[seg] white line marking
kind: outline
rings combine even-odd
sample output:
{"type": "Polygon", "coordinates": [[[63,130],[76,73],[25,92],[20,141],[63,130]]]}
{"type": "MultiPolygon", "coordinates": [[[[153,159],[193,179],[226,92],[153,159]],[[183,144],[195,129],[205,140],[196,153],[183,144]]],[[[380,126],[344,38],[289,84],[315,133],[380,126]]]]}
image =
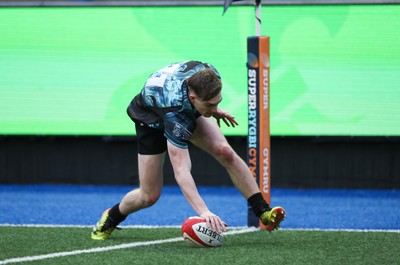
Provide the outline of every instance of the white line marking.
{"type": "Polygon", "coordinates": [[[400,233],[400,229],[333,229],[311,228],[285,228],[279,230],[292,231],[315,231],[334,232],[379,232],[396,233],[400,233]]]}
{"type": "MultiPolygon", "coordinates": [[[[40,260],[61,257],[76,255],[82,254],[102,252],[129,248],[159,244],[176,242],[183,241],[183,237],[176,237],[178,238],[173,238],[161,240],[148,241],[144,242],[138,242],[128,243],[106,247],[102,247],[89,249],[77,250],[73,251],[52,253],[43,255],[31,256],[22,257],[18,258],[13,258],[0,261],[0,264],[7,264],[23,262],[40,260]]],[[[260,229],[253,227],[243,229],[225,232],[224,235],[231,235],[247,233],[258,231],[260,229]]]]}
{"type": "MultiPolygon", "coordinates": [[[[57,225],[51,224],[0,224],[0,227],[23,227],[44,228],[93,228],[93,225],[78,225],[58,224],[57,225]]],[[[176,226],[169,225],[171,226],[165,225],[167,226],[161,226],[153,225],[155,226],[147,225],[122,225],[121,228],[146,228],[150,229],[159,228],[179,228],[182,226],[174,225],[176,226]]]]}
{"type": "MultiPolygon", "coordinates": [[[[4,223],[6,224],[0,224],[0,227],[23,227],[44,228],[93,228],[93,225],[75,225],[61,224],[57,225],[51,224],[10,224],[4,223]]],[[[148,229],[167,228],[181,228],[181,225],[121,225],[120,228],[127,228],[144,229],[148,229]]],[[[249,227],[247,226],[237,226],[233,227],[229,227],[229,229],[244,229],[249,227]]]]}
{"type": "MultiPolygon", "coordinates": [[[[280,230],[285,231],[328,231],[337,232],[383,232],[396,233],[400,233],[400,229],[357,229],[337,228],[339,229],[331,228],[280,228],[280,230]]],[[[27,227],[50,228],[92,228],[94,225],[72,225],[62,224],[58,225],[46,224],[0,224],[0,227],[27,227]]],[[[164,228],[181,228],[181,225],[169,225],[165,226],[151,225],[122,225],[121,228],[149,229],[164,228]]],[[[229,227],[229,229],[244,229],[249,228],[246,226],[239,226],[235,227],[229,227]]]]}

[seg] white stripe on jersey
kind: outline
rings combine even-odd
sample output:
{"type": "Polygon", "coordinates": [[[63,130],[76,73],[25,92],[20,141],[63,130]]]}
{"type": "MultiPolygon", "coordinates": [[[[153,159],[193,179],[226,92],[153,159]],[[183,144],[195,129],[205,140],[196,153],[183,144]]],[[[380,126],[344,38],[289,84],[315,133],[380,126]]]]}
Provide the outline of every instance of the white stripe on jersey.
{"type": "Polygon", "coordinates": [[[180,62],[179,64],[173,64],[163,68],[154,73],[147,81],[145,85],[146,87],[150,86],[163,87],[165,82],[165,80],[168,76],[169,75],[176,71],[176,69],[180,67],[181,66],[180,62]]]}

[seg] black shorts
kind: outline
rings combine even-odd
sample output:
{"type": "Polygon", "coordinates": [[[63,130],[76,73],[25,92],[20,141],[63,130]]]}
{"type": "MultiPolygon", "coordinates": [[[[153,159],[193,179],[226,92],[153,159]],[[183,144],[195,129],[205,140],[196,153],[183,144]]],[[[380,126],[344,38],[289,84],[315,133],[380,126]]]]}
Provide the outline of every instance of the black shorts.
{"type": "Polygon", "coordinates": [[[167,150],[167,140],[162,130],[155,129],[147,126],[135,121],[135,125],[138,142],[138,153],[144,155],[148,155],[161,154],[167,150]]]}

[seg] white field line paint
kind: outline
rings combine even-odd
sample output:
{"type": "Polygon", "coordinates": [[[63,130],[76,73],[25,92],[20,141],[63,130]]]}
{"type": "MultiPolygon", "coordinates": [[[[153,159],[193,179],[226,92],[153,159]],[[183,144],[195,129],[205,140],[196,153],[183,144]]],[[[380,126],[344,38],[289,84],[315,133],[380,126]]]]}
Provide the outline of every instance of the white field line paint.
{"type": "MultiPolygon", "coordinates": [[[[129,248],[145,246],[183,241],[183,237],[179,237],[175,238],[171,238],[169,239],[139,242],[126,243],[124,244],[111,246],[88,249],[77,250],[65,252],[59,252],[42,255],[21,257],[19,258],[13,258],[0,261],[0,264],[7,264],[32,261],[62,257],[83,254],[102,252],[129,248]]],[[[259,228],[249,227],[244,229],[225,232],[224,235],[233,235],[254,232],[259,230],[259,228]]]]}
{"type": "Polygon", "coordinates": [[[397,233],[400,233],[400,229],[333,229],[311,228],[285,228],[279,230],[292,231],[313,231],[332,232],[376,232],[397,233]]]}
{"type": "MultiPolygon", "coordinates": [[[[94,225],[73,225],[59,224],[61,225],[55,224],[57,225],[51,224],[9,224],[5,223],[7,224],[0,224],[0,227],[18,227],[49,228],[93,228],[94,225]]],[[[181,228],[181,225],[159,225],[161,226],[155,225],[121,225],[120,228],[125,228],[146,229],[167,228],[181,228]]],[[[233,227],[227,227],[230,229],[244,229],[249,227],[247,226],[237,226],[233,227]]]]}
{"type": "MultiPolygon", "coordinates": [[[[4,226],[7,227],[28,227],[47,228],[93,228],[94,225],[78,225],[58,224],[0,224],[0,227],[4,226]]],[[[159,225],[161,226],[153,225],[155,226],[147,225],[128,225],[126,226],[122,225],[117,227],[126,228],[146,228],[150,229],[159,228],[178,228],[182,227],[178,225],[172,226],[174,225],[167,226],[169,225],[163,226],[159,225]]]]}
{"type": "MultiPolygon", "coordinates": [[[[317,231],[340,232],[383,232],[396,233],[400,233],[400,229],[345,229],[347,228],[341,229],[319,228],[280,228],[280,230],[285,231],[317,231]]],[[[67,225],[37,224],[0,224],[0,227],[27,227],[50,228],[92,228],[94,225],[67,225]]],[[[128,225],[119,227],[124,228],[147,229],[166,228],[182,228],[178,225],[163,226],[151,225],[128,225]]],[[[239,226],[235,227],[229,227],[229,229],[244,229],[249,228],[246,226],[239,226]]]]}

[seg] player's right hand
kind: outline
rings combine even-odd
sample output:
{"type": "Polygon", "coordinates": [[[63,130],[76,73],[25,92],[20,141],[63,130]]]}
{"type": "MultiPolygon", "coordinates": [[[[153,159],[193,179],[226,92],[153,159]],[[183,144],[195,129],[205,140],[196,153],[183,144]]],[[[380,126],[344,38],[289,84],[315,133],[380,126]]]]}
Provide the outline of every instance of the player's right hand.
{"type": "Polygon", "coordinates": [[[224,232],[226,231],[227,223],[225,222],[218,216],[209,211],[202,213],[200,216],[206,220],[206,223],[208,227],[217,232],[220,233],[221,231],[224,232]]]}

